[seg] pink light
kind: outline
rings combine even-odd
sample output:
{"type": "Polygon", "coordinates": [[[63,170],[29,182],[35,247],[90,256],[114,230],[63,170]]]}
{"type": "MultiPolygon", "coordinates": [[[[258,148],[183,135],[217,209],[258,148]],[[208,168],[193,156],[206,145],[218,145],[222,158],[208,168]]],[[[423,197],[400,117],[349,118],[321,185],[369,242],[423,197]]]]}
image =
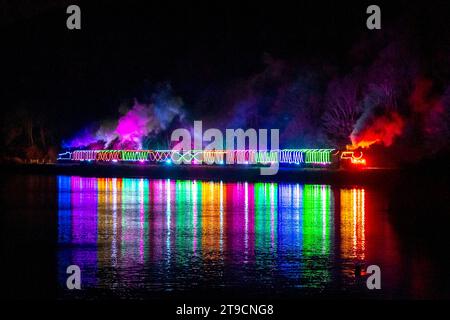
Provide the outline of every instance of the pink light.
{"type": "Polygon", "coordinates": [[[120,118],[116,129],[116,133],[120,135],[122,141],[132,141],[140,144],[141,138],[147,134],[148,134],[149,118],[150,117],[146,116],[148,112],[145,106],[138,104],[136,104],[132,109],[127,112],[124,116],[120,118]]]}

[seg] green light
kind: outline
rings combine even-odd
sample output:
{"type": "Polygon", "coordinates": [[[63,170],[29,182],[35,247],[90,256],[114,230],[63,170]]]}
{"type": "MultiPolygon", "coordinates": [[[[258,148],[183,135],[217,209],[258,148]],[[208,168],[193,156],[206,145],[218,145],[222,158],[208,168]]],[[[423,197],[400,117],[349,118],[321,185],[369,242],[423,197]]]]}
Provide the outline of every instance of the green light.
{"type": "Polygon", "coordinates": [[[278,185],[274,183],[255,183],[254,187],[255,205],[254,213],[255,237],[255,246],[257,262],[263,264],[268,262],[264,260],[258,260],[268,254],[272,255],[276,253],[277,249],[276,244],[277,244],[278,218],[278,185]]]}
{"type": "Polygon", "coordinates": [[[128,150],[122,150],[121,153],[121,160],[126,161],[130,161],[147,160],[148,158],[148,151],[144,151],[128,150]]]}
{"type": "Polygon", "coordinates": [[[189,213],[187,209],[191,206],[189,202],[191,198],[190,182],[177,180],[175,184],[176,205],[176,231],[175,233],[176,237],[175,244],[176,242],[177,252],[176,258],[178,261],[182,261],[189,257],[186,256],[191,254],[193,250],[191,244],[188,240],[193,236],[193,230],[192,219],[193,215],[189,213]]]}
{"type": "Polygon", "coordinates": [[[316,185],[305,185],[303,193],[303,206],[302,223],[303,243],[304,269],[306,273],[304,275],[305,279],[313,277],[320,277],[325,283],[329,281],[330,273],[330,269],[317,270],[314,265],[318,259],[328,259],[331,248],[330,249],[331,238],[330,234],[332,229],[332,217],[330,209],[331,194],[331,190],[330,186],[316,185]]]}

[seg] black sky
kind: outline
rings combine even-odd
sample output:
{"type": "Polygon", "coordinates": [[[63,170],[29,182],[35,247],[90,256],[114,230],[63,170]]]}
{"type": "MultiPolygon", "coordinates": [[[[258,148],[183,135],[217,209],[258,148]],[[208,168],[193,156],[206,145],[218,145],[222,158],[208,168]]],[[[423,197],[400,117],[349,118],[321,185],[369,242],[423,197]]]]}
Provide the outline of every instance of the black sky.
{"type": "MultiPolygon", "coordinates": [[[[359,41],[376,41],[377,35],[365,28],[365,8],[373,2],[317,1],[273,1],[269,3],[258,1],[241,2],[191,1],[145,1],[140,3],[129,1],[67,1],[27,1],[15,3],[2,1],[0,32],[2,47],[1,79],[2,110],[20,106],[48,114],[56,120],[66,122],[68,128],[116,113],[122,99],[139,95],[146,87],[162,81],[170,81],[179,95],[183,97],[188,108],[193,105],[198,95],[210,84],[225,84],[258,72],[264,67],[262,57],[266,54],[276,58],[304,64],[328,64],[336,66],[343,72],[354,64],[351,52],[359,41]],[[66,29],[66,8],[67,4],[79,4],[82,11],[82,30],[70,31],[66,29]]],[[[419,48],[426,54],[430,43],[438,46],[445,45],[448,33],[448,9],[445,2],[425,2],[414,4],[410,1],[391,1],[381,4],[383,28],[397,32],[407,32],[417,39],[419,48]],[[409,30],[402,30],[402,23],[409,30]]]]}

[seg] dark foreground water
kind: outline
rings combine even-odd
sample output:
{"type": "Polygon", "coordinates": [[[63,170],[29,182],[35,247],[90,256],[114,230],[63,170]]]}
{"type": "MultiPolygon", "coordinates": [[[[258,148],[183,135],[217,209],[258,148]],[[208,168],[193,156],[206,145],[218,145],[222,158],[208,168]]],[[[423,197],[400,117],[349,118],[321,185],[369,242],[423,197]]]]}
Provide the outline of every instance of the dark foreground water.
{"type": "Polygon", "coordinates": [[[433,205],[433,194],[444,203],[448,193],[430,185],[420,192],[383,186],[336,186],[320,184],[223,182],[219,181],[154,180],[142,178],[99,178],[67,176],[8,175],[4,180],[3,199],[5,203],[3,215],[2,260],[7,269],[5,286],[11,297],[64,299],[79,298],[146,298],[180,296],[188,297],[218,295],[229,297],[340,297],[391,298],[429,298],[449,296],[448,264],[448,236],[442,234],[444,220],[429,221],[446,214],[447,206],[433,205]],[[66,267],[78,264],[82,273],[82,290],[77,292],[66,290],[66,267]],[[367,290],[364,270],[369,264],[381,267],[381,290],[367,290]],[[357,265],[362,265],[362,277],[354,276],[357,265]]]}

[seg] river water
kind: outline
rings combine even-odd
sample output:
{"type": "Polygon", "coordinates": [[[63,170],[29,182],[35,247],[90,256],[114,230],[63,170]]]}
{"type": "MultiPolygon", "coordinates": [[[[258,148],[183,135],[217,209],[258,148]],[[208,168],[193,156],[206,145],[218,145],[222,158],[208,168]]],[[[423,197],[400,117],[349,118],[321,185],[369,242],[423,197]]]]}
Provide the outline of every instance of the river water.
{"type": "Polygon", "coordinates": [[[61,299],[82,298],[140,298],[183,295],[204,296],[215,294],[231,297],[303,297],[427,298],[448,296],[448,279],[441,272],[447,268],[446,253],[434,250],[427,239],[418,241],[421,237],[420,228],[404,228],[401,221],[410,219],[404,212],[404,206],[392,203],[392,193],[398,191],[372,186],[336,186],[323,184],[230,182],[214,181],[132,178],[101,178],[70,176],[13,176],[8,177],[7,192],[3,192],[6,203],[2,256],[11,268],[11,278],[7,280],[12,294],[18,297],[44,297],[61,299]],[[82,290],[75,293],[66,288],[67,268],[70,264],[80,266],[82,290]],[[381,290],[367,289],[365,269],[370,265],[378,265],[381,271],[381,290]]]}

